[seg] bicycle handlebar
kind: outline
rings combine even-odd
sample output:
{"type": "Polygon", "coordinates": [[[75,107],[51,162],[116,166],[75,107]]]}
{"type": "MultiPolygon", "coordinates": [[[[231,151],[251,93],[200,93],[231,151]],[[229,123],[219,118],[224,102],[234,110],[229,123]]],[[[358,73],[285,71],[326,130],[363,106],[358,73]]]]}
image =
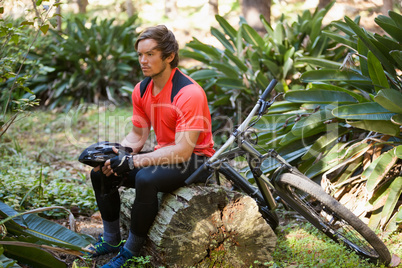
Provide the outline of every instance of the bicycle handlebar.
{"type": "Polygon", "coordinates": [[[275,79],[273,79],[269,84],[261,96],[260,99],[264,101],[268,98],[269,95],[276,85],[278,81],[275,79]]]}

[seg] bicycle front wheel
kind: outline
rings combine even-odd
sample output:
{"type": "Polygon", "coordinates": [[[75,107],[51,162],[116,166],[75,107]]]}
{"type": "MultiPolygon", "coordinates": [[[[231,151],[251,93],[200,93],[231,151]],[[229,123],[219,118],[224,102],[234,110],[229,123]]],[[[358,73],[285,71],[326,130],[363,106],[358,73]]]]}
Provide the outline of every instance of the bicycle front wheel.
{"type": "Polygon", "coordinates": [[[387,265],[391,260],[391,256],[387,248],[380,238],[365,224],[349,210],[328,194],[317,184],[306,177],[289,173],[284,173],[276,180],[278,194],[282,199],[303,216],[319,230],[338,243],[343,244],[361,256],[368,259],[372,262],[378,261],[387,265]]]}

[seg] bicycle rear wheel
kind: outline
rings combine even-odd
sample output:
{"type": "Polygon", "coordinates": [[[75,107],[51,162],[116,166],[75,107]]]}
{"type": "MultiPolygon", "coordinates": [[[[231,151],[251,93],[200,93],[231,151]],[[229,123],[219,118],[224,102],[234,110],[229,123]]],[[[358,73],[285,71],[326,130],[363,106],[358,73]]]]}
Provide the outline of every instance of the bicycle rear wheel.
{"type": "Polygon", "coordinates": [[[387,265],[391,260],[391,256],[387,248],[384,244],[371,229],[349,210],[328,194],[318,185],[305,176],[289,173],[285,173],[280,176],[276,182],[278,195],[295,210],[298,212],[317,228],[336,242],[341,243],[361,256],[368,259],[372,262],[378,261],[387,265]]]}

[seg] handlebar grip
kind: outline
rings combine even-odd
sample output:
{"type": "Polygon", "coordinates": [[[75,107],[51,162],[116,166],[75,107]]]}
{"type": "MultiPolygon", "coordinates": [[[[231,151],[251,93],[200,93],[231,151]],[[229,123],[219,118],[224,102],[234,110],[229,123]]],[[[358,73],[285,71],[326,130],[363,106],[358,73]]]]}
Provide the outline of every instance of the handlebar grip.
{"type": "Polygon", "coordinates": [[[260,98],[261,99],[264,101],[268,98],[268,96],[274,88],[276,85],[278,81],[276,79],[272,79],[271,81],[263,93],[260,98]]]}
{"type": "Polygon", "coordinates": [[[207,170],[207,166],[204,162],[200,167],[185,180],[185,184],[188,185],[196,181],[200,176],[204,172],[207,170]]]}

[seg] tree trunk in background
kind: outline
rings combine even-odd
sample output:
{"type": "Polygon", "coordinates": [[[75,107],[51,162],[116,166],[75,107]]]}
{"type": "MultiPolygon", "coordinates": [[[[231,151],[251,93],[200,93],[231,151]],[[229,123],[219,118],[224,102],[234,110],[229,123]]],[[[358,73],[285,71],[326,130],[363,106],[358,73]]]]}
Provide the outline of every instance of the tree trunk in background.
{"type": "Polygon", "coordinates": [[[211,16],[215,16],[215,15],[219,14],[219,3],[218,5],[219,0],[210,0],[208,1],[209,5],[209,13],[211,16]]]}
{"type": "MultiPolygon", "coordinates": [[[[212,267],[217,264],[225,263],[227,267],[252,267],[255,261],[262,263],[272,260],[272,254],[275,248],[277,237],[270,227],[262,217],[254,200],[250,197],[241,193],[227,190],[217,185],[203,186],[192,185],[192,186],[183,187],[169,194],[159,194],[160,200],[160,208],[155,220],[149,231],[147,241],[142,253],[145,256],[151,256],[151,263],[153,267],[212,267]]],[[[121,197],[121,224],[130,229],[131,207],[135,198],[135,189],[129,189],[122,192],[121,197]]]]}
{"type": "Polygon", "coordinates": [[[86,8],[88,4],[88,0],[77,0],[77,2],[79,9],[79,13],[85,14],[86,12],[86,8]]]}
{"type": "Polygon", "coordinates": [[[132,0],[126,0],[125,3],[126,11],[128,16],[130,17],[134,15],[135,10],[132,0]]]}
{"type": "Polygon", "coordinates": [[[388,11],[393,9],[393,0],[383,0],[383,5],[381,9],[381,13],[384,15],[388,16],[388,11]]]}
{"type": "Polygon", "coordinates": [[[261,34],[265,33],[266,31],[261,21],[260,20],[260,15],[263,15],[268,22],[270,22],[271,6],[271,0],[242,0],[242,12],[248,24],[256,30],[261,34]]]}
{"type": "Polygon", "coordinates": [[[165,0],[165,16],[170,19],[175,19],[177,17],[178,13],[177,4],[177,0],[165,0]]]}
{"type": "Polygon", "coordinates": [[[321,9],[326,7],[332,0],[319,0],[318,9],[321,9]]]}
{"type": "MultiPolygon", "coordinates": [[[[57,31],[61,32],[62,28],[61,29],[62,24],[61,15],[61,5],[58,5],[56,8],[56,14],[59,14],[59,16],[57,16],[57,31]]],[[[57,0],[56,3],[60,3],[60,0],[57,0]]]]}

